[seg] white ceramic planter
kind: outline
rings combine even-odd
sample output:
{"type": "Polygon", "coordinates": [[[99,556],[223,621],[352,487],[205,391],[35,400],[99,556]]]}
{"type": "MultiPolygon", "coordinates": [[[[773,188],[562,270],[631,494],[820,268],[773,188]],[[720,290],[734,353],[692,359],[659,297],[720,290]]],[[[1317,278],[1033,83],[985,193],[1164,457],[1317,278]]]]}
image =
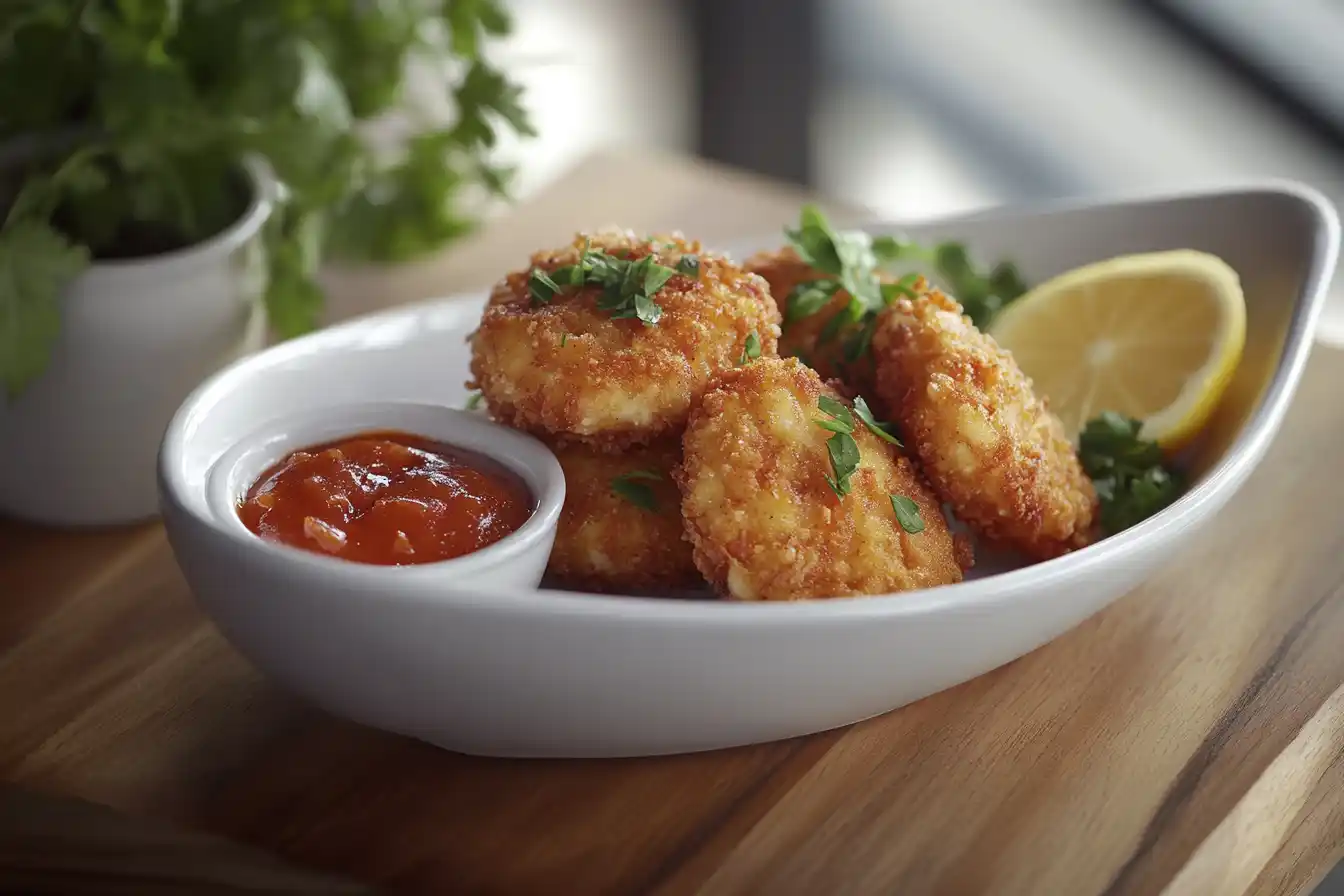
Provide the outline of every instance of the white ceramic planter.
{"type": "Polygon", "coordinates": [[[254,201],[231,228],[196,246],[146,259],[97,263],[71,285],[64,298],[62,328],[48,369],[13,402],[0,401],[0,513],[44,524],[76,526],[123,524],[157,515],[156,455],[160,440],[175,410],[198,383],[222,366],[263,346],[266,330],[261,294],[265,283],[265,261],[259,235],[274,206],[274,182],[262,170],[253,170],[254,201]]]}

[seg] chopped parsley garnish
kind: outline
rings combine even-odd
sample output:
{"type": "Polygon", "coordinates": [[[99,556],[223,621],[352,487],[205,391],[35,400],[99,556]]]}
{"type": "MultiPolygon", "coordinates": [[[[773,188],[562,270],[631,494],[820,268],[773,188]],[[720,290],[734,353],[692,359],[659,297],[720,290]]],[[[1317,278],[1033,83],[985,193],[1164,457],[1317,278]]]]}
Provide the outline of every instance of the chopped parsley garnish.
{"type": "Polygon", "coordinates": [[[846,363],[854,363],[867,354],[876,324],[877,313],[899,295],[913,296],[918,274],[910,274],[893,283],[881,283],[878,259],[871,236],[861,231],[842,232],[834,230],[824,216],[812,205],[802,208],[799,228],[785,231],[790,243],[801,259],[825,276],[797,284],[787,296],[785,310],[785,323],[792,323],[819,312],[842,290],[850,296],[850,301],[827,321],[818,337],[818,344],[824,344],[847,332],[842,351],[846,363]]]}
{"type": "Polygon", "coordinates": [[[529,292],[533,305],[548,304],[554,296],[561,291],[561,287],[543,269],[534,268],[530,271],[528,284],[529,292]]]}
{"type": "Polygon", "coordinates": [[[881,283],[880,271],[901,262],[913,261],[932,267],[943,284],[979,328],[986,329],[996,313],[1026,292],[1026,285],[1013,263],[1003,261],[984,274],[976,268],[964,244],[950,240],[928,248],[892,235],[872,237],[860,231],[835,231],[816,207],[807,204],[802,210],[798,229],[785,231],[790,243],[801,259],[824,276],[795,285],[786,299],[785,324],[819,313],[840,289],[851,295],[851,303],[828,321],[820,341],[828,341],[852,324],[858,328],[844,343],[845,361],[852,363],[867,353],[872,334],[871,319],[898,295],[914,296],[913,288],[919,275],[911,272],[894,283],[881,283]]]}
{"type": "Polygon", "coordinates": [[[924,531],[925,525],[916,502],[907,497],[893,494],[889,497],[898,522],[904,531],[911,534],[916,534],[924,531]]]}
{"type": "Polygon", "coordinates": [[[898,447],[903,447],[899,439],[891,432],[892,424],[877,421],[874,415],[865,400],[860,396],[855,399],[853,407],[854,413],[874,435],[898,447]]]}
{"type": "Polygon", "coordinates": [[[824,395],[819,398],[818,407],[829,419],[816,419],[816,424],[834,434],[826,442],[833,475],[825,475],[826,481],[838,497],[843,499],[852,489],[850,478],[859,466],[860,458],[858,446],[853,437],[854,419],[848,407],[829,396],[824,395]]]}
{"type": "Polygon", "coordinates": [[[865,310],[878,310],[883,306],[877,261],[869,235],[860,231],[840,232],[834,230],[821,212],[811,204],[802,207],[798,229],[785,231],[788,240],[803,261],[823,274],[851,296],[851,317],[857,319],[865,310]]]}
{"type": "Polygon", "coordinates": [[[954,241],[946,241],[929,248],[890,235],[873,238],[872,248],[880,267],[887,267],[902,261],[911,260],[930,265],[937,273],[938,278],[950,293],[962,306],[964,311],[981,330],[987,329],[996,314],[1027,291],[1027,287],[1016,267],[1010,262],[1001,262],[984,274],[976,268],[965,245],[954,241]]]}
{"type": "Polygon", "coordinates": [[[819,312],[841,288],[838,281],[831,279],[819,279],[797,283],[786,298],[785,323],[789,325],[819,312]]]}
{"type": "Polygon", "coordinates": [[[649,482],[661,481],[663,477],[656,472],[645,470],[635,470],[620,475],[612,479],[611,486],[613,493],[632,504],[650,512],[659,512],[657,499],[649,482]]]}
{"type": "Polygon", "coordinates": [[[853,433],[853,419],[850,409],[841,402],[826,395],[821,395],[818,401],[818,408],[831,419],[827,420],[818,419],[816,423],[823,428],[833,432],[842,433],[853,433]]]}
{"type": "Polygon", "coordinates": [[[608,312],[616,319],[636,318],[649,325],[656,324],[661,317],[662,309],[652,298],[677,273],[689,273],[682,267],[688,258],[693,259],[695,268],[698,273],[698,257],[683,256],[676,269],[658,264],[653,255],[646,255],[636,260],[610,255],[600,250],[589,250],[586,243],[577,264],[559,267],[550,273],[534,267],[529,274],[529,292],[534,304],[546,304],[565,288],[580,288],[586,285],[602,287],[603,292],[597,303],[599,309],[608,312]]]}
{"type": "Polygon", "coordinates": [[[483,400],[483,396],[481,392],[477,391],[470,394],[467,398],[464,404],[464,409],[470,411],[478,410],[483,400]]]}
{"type": "Polygon", "coordinates": [[[751,330],[747,335],[742,353],[738,362],[739,366],[745,365],[748,361],[758,359],[761,354],[761,345],[759,337],[755,330],[751,330]]]}
{"type": "Polygon", "coordinates": [[[675,267],[677,272],[692,277],[698,277],[700,264],[698,256],[693,254],[686,254],[680,258],[675,267]]]}
{"type": "Polygon", "coordinates": [[[827,476],[827,482],[841,499],[852,490],[851,477],[858,468],[860,461],[860,456],[857,444],[850,433],[836,433],[827,441],[827,448],[835,478],[827,476]]]}
{"type": "Polygon", "coordinates": [[[564,348],[567,344],[568,333],[563,333],[561,337],[560,343],[560,347],[564,348]]]}
{"type": "Polygon", "coordinates": [[[1141,422],[1112,412],[1104,412],[1088,422],[1080,435],[1079,458],[1086,472],[1092,480],[1100,502],[1101,524],[1106,534],[1115,534],[1153,515],[1173,502],[1181,493],[1183,485],[1179,476],[1165,466],[1161,450],[1157,443],[1139,438],[1141,422]]]}

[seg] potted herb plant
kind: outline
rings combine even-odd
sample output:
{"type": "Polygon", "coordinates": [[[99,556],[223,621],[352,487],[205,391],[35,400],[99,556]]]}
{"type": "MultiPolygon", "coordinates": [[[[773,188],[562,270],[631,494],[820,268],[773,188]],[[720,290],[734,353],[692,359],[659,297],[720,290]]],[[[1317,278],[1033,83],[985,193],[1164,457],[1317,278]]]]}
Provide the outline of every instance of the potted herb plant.
{"type": "Polygon", "coordinates": [[[288,338],[316,326],[324,301],[316,269],[330,255],[375,262],[401,261],[436,248],[470,230],[478,196],[504,195],[508,173],[490,160],[500,129],[532,135],[517,87],[483,57],[484,44],[511,29],[499,0],[14,0],[0,5],[0,513],[56,524],[110,524],[150,517],[156,512],[155,455],[162,431],[187,392],[209,373],[273,336],[288,338]],[[367,123],[407,112],[403,88],[408,66],[431,66],[456,113],[447,123],[422,127],[391,151],[369,140],[367,123]]]}

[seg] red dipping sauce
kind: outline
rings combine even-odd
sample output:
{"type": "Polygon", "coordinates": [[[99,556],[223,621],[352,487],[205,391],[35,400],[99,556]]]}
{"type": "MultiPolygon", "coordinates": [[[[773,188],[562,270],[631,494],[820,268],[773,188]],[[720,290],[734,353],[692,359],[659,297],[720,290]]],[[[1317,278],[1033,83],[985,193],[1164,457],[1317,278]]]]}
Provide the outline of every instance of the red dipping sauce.
{"type": "Polygon", "coordinates": [[[238,508],[243,524],[260,537],[320,554],[366,564],[403,565],[434,562],[464,556],[494,543],[520,528],[533,512],[533,501],[522,481],[501,466],[467,452],[412,435],[379,431],[297,451],[260,476],[238,508]]]}

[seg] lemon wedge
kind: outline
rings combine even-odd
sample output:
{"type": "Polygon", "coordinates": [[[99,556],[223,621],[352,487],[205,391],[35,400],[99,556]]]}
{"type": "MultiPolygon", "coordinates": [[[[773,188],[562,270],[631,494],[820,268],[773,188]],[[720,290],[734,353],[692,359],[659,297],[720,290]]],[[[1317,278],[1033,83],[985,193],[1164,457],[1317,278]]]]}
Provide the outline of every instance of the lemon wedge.
{"type": "Polygon", "coordinates": [[[1142,420],[1141,438],[1154,440],[1171,452],[1187,444],[1208,420],[1229,383],[1242,354],[1245,337],[1245,303],[1237,272],[1216,256],[1190,249],[1119,257],[1072,270],[1034,288],[1000,312],[989,333],[1010,353],[1075,438],[1088,420],[1105,410],[1142,420]]]}

